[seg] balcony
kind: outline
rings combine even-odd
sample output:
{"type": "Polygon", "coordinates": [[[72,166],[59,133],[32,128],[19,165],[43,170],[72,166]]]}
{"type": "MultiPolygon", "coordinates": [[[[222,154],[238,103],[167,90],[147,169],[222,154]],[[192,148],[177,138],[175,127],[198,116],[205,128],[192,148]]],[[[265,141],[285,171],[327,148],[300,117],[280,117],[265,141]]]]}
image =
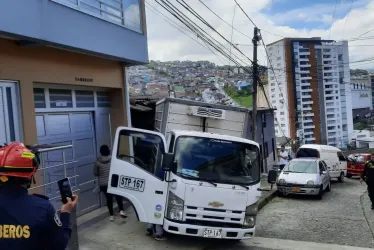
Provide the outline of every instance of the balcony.
{"type": "Polygon", "coordinates": [[[148,57],[147,36],[143,34],[143,25],[145,21],[142,15],[144,12],[144,5],[142,0],[126,0],[122,1],[114,0],[91,0],[87,1],[79,0],[2,0],[0,11],[0,33],[4,34],[11,39],[25,39],[26,42],[31,42],[40,46],[50,46],[71,51],[129,63],[148,63],[148,57]]]}
{"type": "MultiPolygon", "coordinates": [[[[306,101],[302,101],[302,104],[309,105],[313,104],[313,100],[310,100],[306,101]]],[[[305,109],[304,108],[304,110],[305,110],[305,109]]]]}
{"type": "Polygon", "coordinates": [[[308,135],[312,135],[315,133],[312,131],[306,132],[304,131],[303,133],[306,137],[308,135]]]}
{"type": "MultiPolygon", "coordinates": [[[[312,78],[310,75],[308,76],[300,76],[300,79],[303,80],[311,80],[312,78]]],[[[308,85],[300,85],[303,86],[310,86],[310,84],[308,85]]]]}
{"type": "MultiPolygon", "coordinates": [[[[301,95],[301,98],[311,98],[313,97],[309,94],[305,94],[307,95],[301,95]]],[[[309,91],[311,91],[310,89],[309,91]]]]}
{"type": "Polygon", "coordinates": [[[312,112],[304,112],[302,116],[305,117],[313,117],[314,115],[314,113],[312,112]]]}
{"type": "Polygon", "coordinates": [[[299,61],[302,62],[309,62],[309,57],[303,58],[299,57],[299,61]]]}
{"type": "Polygon", "coordinates": [[[310,82],[305,82],[307,83],[304,82],[303,84],[303,82],[299,85],[302,87],[310,87],[311,83],[310,85],[310,82]]]}
{"type": "Polygon", "coordinates": [[[304,122],[303,125],[303,129],[314,129],[315,127],[316,126],[312,123],[308,122],[304,122]],[[308,125],[305,125],[306,124],[308,125]]]}
{"type": "Polygon", "coordinates": [[[312,107],[302,107],[302,110],[305,111],[312,111],[312,107]]]}
{"type": "Polygon", "coordinates": [[[314,141],[317,139],[314,137],[304,137],[304,140],[307,141],[314,141]]]}
{"type": "Polygon", "coordinates": [[[302,64],[300,62],[300,67],[306,67],[310,68],[311,66],[311,64],[310,63],[302,64]]]}

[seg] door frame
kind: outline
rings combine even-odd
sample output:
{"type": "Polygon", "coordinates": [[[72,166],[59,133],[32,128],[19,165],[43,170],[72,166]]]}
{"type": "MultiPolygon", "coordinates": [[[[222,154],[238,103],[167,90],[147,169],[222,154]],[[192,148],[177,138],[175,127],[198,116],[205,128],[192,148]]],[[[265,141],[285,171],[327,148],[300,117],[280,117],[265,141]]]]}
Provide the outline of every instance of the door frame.
{"type": "MultiPolygon", "coordinates": [[[[11,88],[11,96],[13,116],[14,130],[15,141],[23,141],[23,133],[21,109],[21,101],[19,88],[19,84],[17,81],[7,80],[1,80],[0,78],[0,87],[2,87],[6,90],[7,86],[11,88]]],[[[4,110],[6,127],[7,141],[10,142],[10,135],[9,137],[10,132],[9,127],[9,117],[8,110],[7,95],[6,91],[4,91],[3,92],[4,110]]]]}

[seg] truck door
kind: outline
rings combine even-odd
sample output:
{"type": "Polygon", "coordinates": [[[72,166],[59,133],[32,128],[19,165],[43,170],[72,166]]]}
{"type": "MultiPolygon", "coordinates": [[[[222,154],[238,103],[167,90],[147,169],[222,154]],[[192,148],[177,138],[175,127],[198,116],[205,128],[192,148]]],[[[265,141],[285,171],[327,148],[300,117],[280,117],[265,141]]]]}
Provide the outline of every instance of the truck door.
{"type": "Polygon", "coordinates": [[[164,136],[159,133],[151,131],[125,127],[117,128],[113,149],[110,173],[108,188],[108,192],[114,194],[127,198],[133,205],[137,213],[139,221],[144,222],[163,225],[165,207],[167,192],[167,182],[164,181],[164,175],[162,169],[162,159],[165,152],[166,144],[164,136]]]}

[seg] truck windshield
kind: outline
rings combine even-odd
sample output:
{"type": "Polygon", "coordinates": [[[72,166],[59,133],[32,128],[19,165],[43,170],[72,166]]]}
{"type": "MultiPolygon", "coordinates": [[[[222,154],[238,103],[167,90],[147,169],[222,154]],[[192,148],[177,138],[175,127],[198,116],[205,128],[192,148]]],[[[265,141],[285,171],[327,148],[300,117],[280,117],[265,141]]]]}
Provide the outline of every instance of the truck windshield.
{"type": "Polygon", "coordinates": [[[250,185],[259,181],[260,177],[259,154],[258,148],[254,145],[236,142],[208,138],[194,137],[181,137],[177,138],[175,152],[175,159],[176,163],[174,172],[184,177],[188,175],[194,178],[219,183],[227,183],[241,185],[250,185]]]}

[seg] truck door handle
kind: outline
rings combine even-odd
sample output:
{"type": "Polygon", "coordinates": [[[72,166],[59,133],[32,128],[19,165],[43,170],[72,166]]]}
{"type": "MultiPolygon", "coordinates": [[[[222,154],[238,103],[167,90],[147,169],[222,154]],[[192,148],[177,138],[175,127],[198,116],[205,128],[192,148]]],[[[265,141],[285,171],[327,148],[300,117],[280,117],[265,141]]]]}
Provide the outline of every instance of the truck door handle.
{"type": "Polygon", "coordinates": [[[155,194],[163,194],[163,191],[161,191],[155,190],[155,194]]]}

